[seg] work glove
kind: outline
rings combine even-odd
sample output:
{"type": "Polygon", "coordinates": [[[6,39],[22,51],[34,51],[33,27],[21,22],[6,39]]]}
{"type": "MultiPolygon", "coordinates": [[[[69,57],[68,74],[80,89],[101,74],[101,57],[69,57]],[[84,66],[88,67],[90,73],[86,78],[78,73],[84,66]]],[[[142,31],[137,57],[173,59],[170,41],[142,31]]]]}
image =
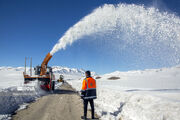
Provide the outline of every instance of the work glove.
{"type": "Polygon", "coordinates": [[[81,95],[80,95],[82,99],[85,97],[86,91],[84,90],[79,91],[81,92],[81,95]]]}

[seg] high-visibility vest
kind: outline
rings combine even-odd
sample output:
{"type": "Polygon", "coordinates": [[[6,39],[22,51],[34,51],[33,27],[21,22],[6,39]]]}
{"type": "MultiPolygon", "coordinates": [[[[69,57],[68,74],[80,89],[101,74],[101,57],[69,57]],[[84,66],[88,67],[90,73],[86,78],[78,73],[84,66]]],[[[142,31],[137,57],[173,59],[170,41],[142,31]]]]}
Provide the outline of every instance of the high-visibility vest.
{"type": "Polygon", "coordinates": [[[91,78],[93,77],[87,77],[89,78],[85,78],[83,81],[82,88],[83,91],[85,91],[85,94],[84,99],[96,99],[96,83],[95,79],[91,78]]]}

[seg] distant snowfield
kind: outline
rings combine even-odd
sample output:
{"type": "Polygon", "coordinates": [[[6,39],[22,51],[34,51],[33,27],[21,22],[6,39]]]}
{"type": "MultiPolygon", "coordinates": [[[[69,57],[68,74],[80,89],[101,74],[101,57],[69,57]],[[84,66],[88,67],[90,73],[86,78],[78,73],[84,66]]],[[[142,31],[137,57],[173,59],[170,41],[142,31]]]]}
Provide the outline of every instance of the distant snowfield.
{"type": "MultiPolygon", "coordinates": [[[[102,120],[110,120],[108,119],[117,120],[176,120],[180,120],[180,67],[171,67],[173,68],[152,69],[150,70],[138,71],[120,72],[118,71],[108,74],[98,76],[102,77],[100,79],[96,79],[97,85],[97,91],[98,99],[95,100],[95,106],[97,114],[101,117],[102,120]],[[114,80],[109,80],[110,77],[120,77],[120,79],[114,80]]],[[[22,67],[15,68],[9,67],[0,67],[0,76],[1,74],[0,83],[0,119],[6,118],[7,119],[10,114],[19,107],[21,109],[26,107],[27,103],[31,101],[36,99],[42,95],[46,94],[38,88],[36,82],[26,85],[23,84],[23,74],[24,68],[22,67]]],[[[76,90],[80,91],[82,83],[84,76],[84,70],[80,70],[61,67],[55,66],[53,70],[56,76],[56,80],[60,76],[58,75],[63,74],[66,81],[73,86],[76,90]]],[[[94,72],[93,77],[97,77],[97,76],[94,72]]]]}
{"type": "Polygon", "coordinates": [[[22,67],[15,68],[9,67],[0,67],[0,76],[1,74],[0,82],[0,86],[1,90],[3,88],[7,88],[13,86],[20,86],[24,83],[23,78],[23,74],[24,68],[22,67]]]}

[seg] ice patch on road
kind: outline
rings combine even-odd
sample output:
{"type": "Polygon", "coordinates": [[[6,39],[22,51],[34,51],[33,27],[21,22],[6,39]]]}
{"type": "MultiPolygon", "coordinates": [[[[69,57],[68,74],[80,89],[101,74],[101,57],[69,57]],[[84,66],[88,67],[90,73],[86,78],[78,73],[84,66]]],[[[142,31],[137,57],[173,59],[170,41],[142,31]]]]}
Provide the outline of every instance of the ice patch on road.
{"type": "Polygon", "coordinates": [[[26,109],[29,104],[27,103],[22,103],[24,104],[20,105],[19,109],[17,111],[21,110],[26,109]]]}

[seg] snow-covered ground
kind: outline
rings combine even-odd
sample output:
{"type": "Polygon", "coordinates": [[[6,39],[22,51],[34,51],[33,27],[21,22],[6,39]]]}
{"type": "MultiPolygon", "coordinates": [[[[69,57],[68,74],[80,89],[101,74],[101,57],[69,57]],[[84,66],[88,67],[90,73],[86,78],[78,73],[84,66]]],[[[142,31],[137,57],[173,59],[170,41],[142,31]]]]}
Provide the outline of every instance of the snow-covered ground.
{"type": "MultiPolygon", "coordinates": [[[[180,120],[180,67],[175,67],[171,68],[155,69],[141,71],[137,71],[121,72],[117,71],[112,73],[99,76],[101,79],[96,79],[97,83],[97,89],[98,99],[95,100],[96,112],[100,115],[103,120],[110,120],[108,119],[121,120],[180,120]],[[121,79],[113,80],[109,80],[110,77],[118,77],[121,79]]],[[[82,79],[78,80],[73,80],[68,81],[75,89],[79,90],[81,89],[82,79]]]]}
{"type": "MultiPolygon", "coordinates": [[[[96,79],[97,83],[97,91],[98,99],[95,100],[95,105],[96,111],[102,120],[110,120],[108,119],[117,120],[176,120],[180,120],[180,67],[171,67],[173,68],[151,69],[152,70],[136,71],[122,72],[118,71],[111,73],[103,75],[99,75],[100,79],[96,79]],[[110,77],[119,77],[120,79],[113,80],[109,80],[110,77]]],[[[25,85],[23,83],[23,74],[24,68],[22,67],[15,68],[11,67],[0,67],[0,76],[1,74],[0,83],[0,119],[7,119],[13,111],[17,109],[17,108],[22,109],[26,107],[27,103],[32,101],[36,99],[40,96],[46,94],[41,90],[37,86],[37,82],[32,82],[31,84],[25,85]]],[[[84,70],[72,69],[64,67],[54,66],[53,70],[56,76],[56,79],[58,79],[60,74],[64,75],[65,80],[72,85],[75,89],[79,91],[81,89],[82,81],[84,77],[84,70]]],[[[93,72],[93,76],[96,78],[98,75],[93,72]]]]}

